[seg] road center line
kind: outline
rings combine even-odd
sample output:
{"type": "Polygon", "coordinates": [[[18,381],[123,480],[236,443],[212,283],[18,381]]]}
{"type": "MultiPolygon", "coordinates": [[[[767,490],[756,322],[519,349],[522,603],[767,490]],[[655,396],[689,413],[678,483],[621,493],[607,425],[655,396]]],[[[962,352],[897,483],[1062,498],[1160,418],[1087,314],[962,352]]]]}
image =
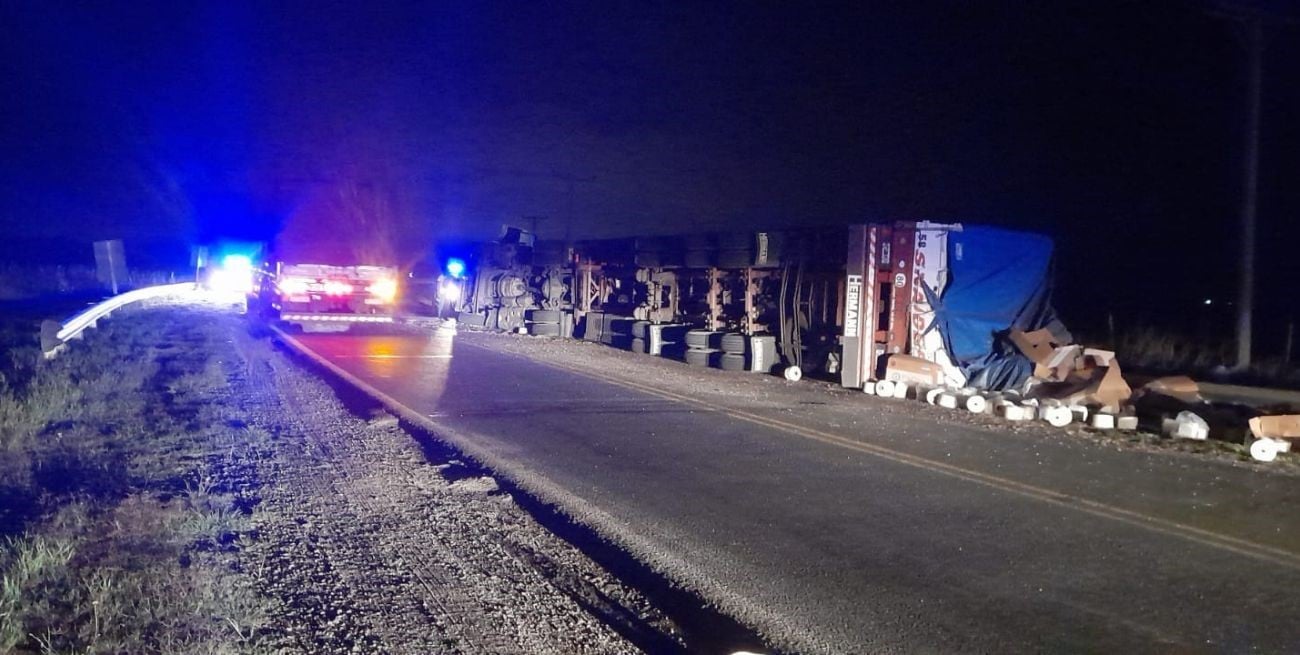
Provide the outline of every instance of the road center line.
{"type": "MultiPolygon", "coordinates": [[[[823,431],[719,405],[655,387],[558,363],[541,361],[515,353],[507,353],[529,361],[661,398],[687,404],[814,441],[843,448],[932,472],[953,477],[1047,503],[1191,541],[1300,571],[1300,555],[1289,551],[1077,496],[961,467],[882,446],[857,441],[823,431]]],[[[503,352],[480,345],[460,344],[496,353],[503,352]]]]}

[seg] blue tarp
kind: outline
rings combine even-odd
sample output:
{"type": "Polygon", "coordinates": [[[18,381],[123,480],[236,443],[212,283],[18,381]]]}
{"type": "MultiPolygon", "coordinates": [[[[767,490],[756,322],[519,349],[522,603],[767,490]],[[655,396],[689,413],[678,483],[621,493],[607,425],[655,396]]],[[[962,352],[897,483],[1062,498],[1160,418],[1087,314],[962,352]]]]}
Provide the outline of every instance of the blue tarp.
{"type": "Polygon", "coordinates": [[[1030,374],[1032,364],[1005,341],[1005,334],[1012,329],[1027,331],[1047,326],[1057,320],[1050,301],[1051,289],[1050,273],[1053,242],[1045,236],[990,227],[971,226],[948,234],[949,281],[940,298],[930,300],[936,307],[935,327],[943,337],[949,354],[966,374],[970,385],[983,388],[1002,389],[1017,386],[1030,374]]]}

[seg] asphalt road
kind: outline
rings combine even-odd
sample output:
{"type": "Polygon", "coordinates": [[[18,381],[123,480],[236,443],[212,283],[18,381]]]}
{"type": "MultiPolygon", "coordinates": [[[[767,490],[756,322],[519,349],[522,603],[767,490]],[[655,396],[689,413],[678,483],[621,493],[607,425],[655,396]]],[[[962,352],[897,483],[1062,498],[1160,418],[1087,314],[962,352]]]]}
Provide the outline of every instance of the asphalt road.
{"type": "Polygon", "coordinates": [[[481,334],[443,332],[417,335],[298,335],[297,340],[339,369],[417,414],[447,438],[537,495],[559,505],[768,636],[781,649],[803,652],[1246,652],[1300,652],[1300,478],[1188,454],[1141,450],[1034,427],[1009,429],[996,423],[904,401],[888,401],[815,383],[707,370],[587,344],[481,334]]]}

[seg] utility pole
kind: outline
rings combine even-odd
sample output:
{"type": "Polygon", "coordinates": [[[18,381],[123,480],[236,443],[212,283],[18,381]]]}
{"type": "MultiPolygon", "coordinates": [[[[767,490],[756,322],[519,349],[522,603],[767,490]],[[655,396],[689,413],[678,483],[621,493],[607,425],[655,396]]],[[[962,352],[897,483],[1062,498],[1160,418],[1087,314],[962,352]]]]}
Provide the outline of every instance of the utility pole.
{"type": "Polygon", "coordinates": [[[1243,166],[1243,195],[1241,209],[1241,273],[1239,279],[1236,337],[1236,368],[1245,370],[1252,364],[1252,320],[1255,283],[1256,227],[1257,218],[1259,150],[1262,92],[1262,72],[1264,43],[1263,20],[1257,12],[1242,17],[1247,53],[1247,113],[1244,133],[1243,166]]]}
{"type": "Polygon", "coordinates": [[[1253,310],[1254,305],[1259,159],[1261,124],[1263,61],[1266,19],[1272,22],[1291,22],[1291,17],[1266,13],[1259,3],[1244,0],[1217,1],[1208,13],[1234,22],[1246,51],[1246,118],[1243,133],[1242,196],[1240,214],[1240,272],[1237,298],[1236,335],[1236,369],[1243,370],[1252,365],[1253,310]]]}

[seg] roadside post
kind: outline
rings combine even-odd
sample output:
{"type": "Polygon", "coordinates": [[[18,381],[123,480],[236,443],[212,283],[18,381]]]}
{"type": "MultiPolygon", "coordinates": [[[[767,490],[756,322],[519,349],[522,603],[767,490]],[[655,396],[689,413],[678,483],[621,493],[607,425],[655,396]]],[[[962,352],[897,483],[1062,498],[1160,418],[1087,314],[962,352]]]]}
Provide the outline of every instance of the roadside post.
{"type": "Polygon", "coordinates": [[[122,240],[106,240],[93,243],[97,277],[98,281],[110,288],[113,295],[119,294],[119,286],[127,281],[127,270],[125,260],[123,244],[122,240]]]}

